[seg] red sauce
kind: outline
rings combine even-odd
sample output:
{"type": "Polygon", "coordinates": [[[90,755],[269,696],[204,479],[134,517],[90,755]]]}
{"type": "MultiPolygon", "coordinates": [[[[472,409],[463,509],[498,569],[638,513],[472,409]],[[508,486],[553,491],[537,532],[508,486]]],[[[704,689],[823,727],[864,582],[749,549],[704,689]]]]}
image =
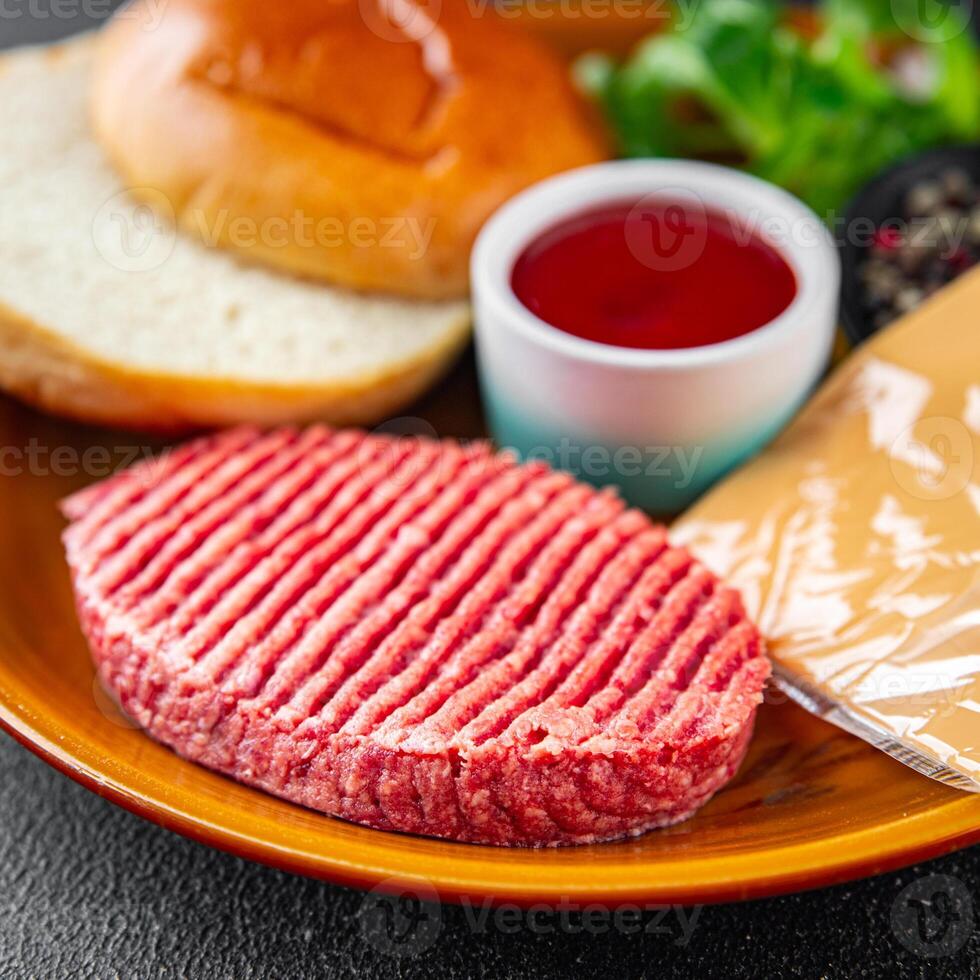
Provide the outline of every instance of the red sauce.
{"type": "Polygon", "coordinates": [[[540,319],[565,332],[591,341],[628,348],[675,349],[714,344],[744,335],[770,322],[787,308],[798,291],[794,273],[783,257],[756,233],[721,212],[685,203],[660,201],[650,205],[622,201],[574,215],[542,234],[520,255],[512,273],[512,287],[519,300],[540,319]]]}

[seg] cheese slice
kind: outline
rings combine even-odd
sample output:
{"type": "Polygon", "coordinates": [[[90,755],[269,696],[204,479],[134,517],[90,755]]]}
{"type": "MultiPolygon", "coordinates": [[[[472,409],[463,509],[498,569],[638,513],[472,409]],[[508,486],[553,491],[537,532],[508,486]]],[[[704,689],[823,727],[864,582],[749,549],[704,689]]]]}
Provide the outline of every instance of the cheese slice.
{"type": "Polygon", "coordinates": [[[781,685],[799,702],[931,776],[968,790],[980,791],[980,327],[980,271],[957,280],[915,312],[873,338],[845,360],[791,426],[766,452],[715,489],[675,524],[674,533],[712,567],[742,589],[748,607],[767,636],[781,685]]]}

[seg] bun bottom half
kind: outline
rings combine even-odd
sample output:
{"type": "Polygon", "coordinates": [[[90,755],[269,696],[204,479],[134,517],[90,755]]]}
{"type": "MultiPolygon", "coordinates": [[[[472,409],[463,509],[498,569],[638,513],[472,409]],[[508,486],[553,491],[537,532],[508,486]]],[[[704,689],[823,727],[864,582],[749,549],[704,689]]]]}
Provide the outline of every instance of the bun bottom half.
{"type": "Polygon", "coordinates": [[[225,253],[183,238],[161,224],[145,243],[145,215],[90,134],[86,102],[94,48],[92,36],[62,44],[16,51],[0,58],[0,127],[6,136],[0,156],[0,284],[0,388],[41,409],[78,420],[125,427],[171,431],[202,426],[320,420],[336,425],[369,425],[397,411],[421,394],[448,369],[469,338],[470,317],[467,303],[409,301],[356,293],[244,265],[225,253]]]}

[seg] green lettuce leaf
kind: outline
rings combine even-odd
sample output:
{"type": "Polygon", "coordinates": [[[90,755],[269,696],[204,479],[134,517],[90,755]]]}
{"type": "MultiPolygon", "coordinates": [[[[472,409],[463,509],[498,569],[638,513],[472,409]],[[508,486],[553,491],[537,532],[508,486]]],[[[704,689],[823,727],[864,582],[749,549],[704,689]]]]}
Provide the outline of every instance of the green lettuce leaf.
{"type": "Polygon", "coordinates": [[[893,161],[928,146],[980,137],[980,61],[973,32],[961,13],[938,0],[826,0],[816,9],[820,30],[816,39],[803,38],[782,18],[782,6],[768,0],[700,0],[688,25],[645,40],[622,65],[602,55],[588,56],[577,65],[577,79],[602,105],[624,156],[702,157],[737,163],[789,189],[823,213],[839,209],[862,182],[893,161]]]}

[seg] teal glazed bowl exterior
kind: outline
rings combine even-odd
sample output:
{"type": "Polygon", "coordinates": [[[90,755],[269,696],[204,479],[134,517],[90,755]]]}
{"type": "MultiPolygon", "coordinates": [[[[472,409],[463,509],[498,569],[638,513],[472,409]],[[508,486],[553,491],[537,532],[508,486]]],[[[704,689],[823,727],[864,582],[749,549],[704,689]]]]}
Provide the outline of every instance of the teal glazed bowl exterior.
{"type": "Polygon", "coordinates": [[[709,164],[680,160],[616,161],[575,170],[544,181],[510,200],[488,221],[475,244],[472,266],[477,361],[485,408],[495,441],[525,459],[541,459],[599,486],[617,485],[629,502],[652,513],[670,514],[681,511],[722,475],[766,445],[793,416],[827,367],[836,328],[840,281],[839,259],[829,232],[817,216],[789,193],[744,173],[709,164]],[[565,218],[602,205],[632,200],[645,202],[681,201],[684,206],[713,209],[755,232],[780,252],[794,272],[798,292],[780,316],[746,335],[720,343],[676,350],[645,350],[612,346],[569,335],[546,323],[521,304],[510,286],[514,264],[530,242],[565,218]]]}

